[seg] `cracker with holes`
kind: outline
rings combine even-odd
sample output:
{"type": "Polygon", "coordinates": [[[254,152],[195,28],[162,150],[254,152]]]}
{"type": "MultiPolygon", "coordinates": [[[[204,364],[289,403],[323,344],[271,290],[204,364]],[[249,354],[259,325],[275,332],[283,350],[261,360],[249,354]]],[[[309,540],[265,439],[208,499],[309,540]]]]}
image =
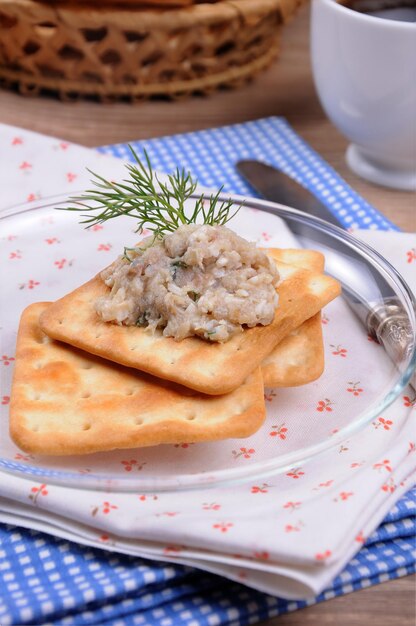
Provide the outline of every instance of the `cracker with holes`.
{"type": "Polygon", "coordinates": [[[48,455],[83,454],[116,449],[140,447],[166,443],[210,441],[252,435],[262,424],[265,417],[262,376],[259,367],[234,392],[217,397],[209,396],[96,357],[65,344],[49,339],[39,327],[39,315],[48,307],[48,303],[37,303],[29,306],[22,315],[18,335],[15,368],[10,407],[10,434],[15,443],[25,451],[48,455]]]}
{"type": "Polygon", "coordinates": [[[180,341],[162,335],[159,329],[152,334],[142,327],[119,325],[105,322],[97,316],[94,306],[95,302],[109,291],[99,275],[49,306],[40,316],[40,325],[43,331],[51,337],[114,362],[146,372],[163,379],[170,380],[206,394],[219,395],[237,389],[271,352],[275,346],[294,330],[317,313],[340,293],[340,284],[329,276],[276,261],[280,277],[278,288],[279,303],[271,324],[246,329],[224,343],[211,343],[196,337],[188,337],[180,341]]]}
{"type": "MultiPolygon", "coordinates": [[[[277,345],[274,349],[263,361],[261,365],[265,387],[288,387],[304,385],[317,379],[322,375],[324,368],[324,351],[321,318],[321,314],[317,313],[294,330],[277,345]]],[[[275,260],[323,273],[324,267],[324,256],[317,251],[296,249],[269,249],[265,251],[275,260]]]]}

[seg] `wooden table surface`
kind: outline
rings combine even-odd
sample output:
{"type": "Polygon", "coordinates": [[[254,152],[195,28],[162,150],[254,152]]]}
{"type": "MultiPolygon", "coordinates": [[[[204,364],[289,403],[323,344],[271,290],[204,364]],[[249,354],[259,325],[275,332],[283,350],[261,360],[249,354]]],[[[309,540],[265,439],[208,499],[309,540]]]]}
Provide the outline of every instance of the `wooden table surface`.
{"type": "MultiPolygon", "coordinates": [[[[283,115],[301,136],[329,162],[353,188],[404,230],[416,230],[416,197],[413,193],[390,190],[370,184],[360,179],[347,168],[344,157],[347,142],[325,117],[315,94],[309,60],[309,8],[304,6],[297,16],[284,30],[280,60],[250,84],[236,91],[223,91],[206,98],[199,97],[179,102],[148,102],[132,105],[122,103],[105,105],[93,102],[62,103],[51,98],[27,99],[10,92],[0,91],[0,122],[15,125],[89,146],[148,138],[235,123],[273,115],[283,115]]],[[[269,620],[266,624],[284,626],[316,626],[335,624],[339,626],[360,626],[370,621],[378,626],[415,626],[415,577],[411,576],[379,585],[283,616],[269,620]]]]}

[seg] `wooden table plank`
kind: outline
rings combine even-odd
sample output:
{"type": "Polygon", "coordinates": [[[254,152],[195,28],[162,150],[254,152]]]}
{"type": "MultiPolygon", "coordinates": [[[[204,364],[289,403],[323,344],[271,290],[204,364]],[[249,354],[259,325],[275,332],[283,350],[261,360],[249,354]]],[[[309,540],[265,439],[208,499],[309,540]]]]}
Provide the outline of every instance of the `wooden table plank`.
{"type": "MultiPolygon", "coordinates": [[[[94,102],[62,103],[52,98],[25,99],[12,92],[0,91],[0,121],[90,146],[154,137],[236,123],[273,115],[283,115],[301,136],[315,149],[365,198],[404,230],[416,230],[416,194],[396,191],[372,185],[360,179],[347,168],[344,157],[347,142],[325,117],[315,94],[309,60],[309,8],[305,6],[284,30],[281,59],[253,82],[237,91],[222,91],[208,98],[199,97],[179,102],[146,102],[134,105],[122,103],[104,105],[94,102]]],[[[415,577],[405,577],[337,598],[303,610],[268,620],[269,626],[320,626],[335,624],[339,626],[361,626],[371,621],[379,626],[413,626],[415,622],[414,594],[415,590],[415,577]]]]}
{"type": "Polygon", "coordinates": [[[330,600],[317,605],[288,614],[279,616],[261,623],[268,626],[397,626],[415,626],[415,604],[416,576],[408,576],[403,578],[377,585],[330,600]]]}

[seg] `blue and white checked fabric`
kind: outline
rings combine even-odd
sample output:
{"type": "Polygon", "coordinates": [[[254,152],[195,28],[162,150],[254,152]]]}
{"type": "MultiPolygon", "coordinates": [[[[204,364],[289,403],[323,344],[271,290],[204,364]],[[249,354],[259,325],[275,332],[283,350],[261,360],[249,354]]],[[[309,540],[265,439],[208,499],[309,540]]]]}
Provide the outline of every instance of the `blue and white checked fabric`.
{"type": "Polygon", "coordinates": [[[34,624],[72,626],[111,624],[115,626],[220,626],[228,624],[242,626],[314,604],[325,600],[414,572],[415,549],[414,540],[416,524],[416,487],[400,500],[350,563],[335,579],[332,586],[310,601],[288,601],[266,595],[213,575],[205,574],[188,567],[154,563],[135,558],[84,547],[34,531],[0,524],[0,625],[34,624]]]}
{"type": "MultiPolygon", "coordinates": [[[[242,159],[257,159],[275,166],[308,188],[319,197],[347,228],[365,228],[384,230],[397,230],[399,229],[361,197],[307,144],[301,139],[283,118],[271,117],[241,124],[149,140],[130,142],[132,147],[139,152],[144,148],[148,153],[153,166],[163,172],[169,173],[179,166],[191,171],[201,185],[217,189],[223,185],[226,192],[251,196],[256,195],[235,169],[235,163],[242,159]]],[[[133,160],[127,143],[99,148],[101,152],[128,160],[133,160]]]]}
{"type": "MultiPolygon", "coordinates": [[[[186,567],[153,562],[78,545],[34,531],[0,524],[0,625],[47,624],[75,626],[86,624],[112,624],[116,626],[218,626],[230,624],[243,626],[381,582],[415,572],[416,488],[401,499],[344,570],[336,577],[331,587],[310,601],[288,601],[263,594],[224,579],[186,567]]],[[[233,126],[133,143],[135,150],[146,149],[155,168],[168,173],[178,165],[188,168],[204,186],[217,188],[222,185],[227,192],[254,195],[252,191],[238,175],[233,167],[236,161],[243,158],[260,159],[278,167],[312,190],[347,227],[392,230],[398,229],[357,194],[280,118],[269,118],[233,126]]],[[[130,159],[129,147],[123,144],[100,148],[101,152],[130,159]]]]}

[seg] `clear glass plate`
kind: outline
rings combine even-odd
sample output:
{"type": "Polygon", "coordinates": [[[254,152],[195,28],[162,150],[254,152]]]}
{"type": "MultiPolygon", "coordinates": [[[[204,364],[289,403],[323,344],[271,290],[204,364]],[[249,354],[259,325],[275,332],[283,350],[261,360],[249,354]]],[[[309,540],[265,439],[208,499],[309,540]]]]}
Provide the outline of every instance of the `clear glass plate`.
{"type": "Polygon", "coordinates": [[[8,436],[8,410],[17,330],[21,311],[32,302],[55,300],[93,276],[128,246],[136,243],[133,220],[121,218],[100,228],[85,230],[78,224],[76,215],[54,208],[65,203],[66,198],[58,197],[9,209],[1,213],[2,323],[0,426],[0,470],[46,482],[74,486],[79,488],[145,492],[208,487],[244,481],[257,481],[282,472],[297,472],[307,460],[336,446],[372,421],[376,424],[384,410],[400,393],[408,381],[415,366],[415,304],[412,294],[400,276],[379,254],[344,231],[293,209],[257,200],[247,200],[231,226],[235,231],[265,247],[303,247],[321,250],[326,256],[326,271],[342,282],[345,295],[324,308],[323,322],[326,362],[325,372],[319,380],[303,387],[265,390],[267,416],[264,426],[250,438],[211,443],[167,445],[72,457],[45,457],[25,453],[17,448],[8,436]],[[365,311],[366,303],[376,306],[387,296],[395,298],[411,330],[406,351],[394,359],[389,357],[383,347],[369,338],[367,329],[356,313],[365,311]]]}

